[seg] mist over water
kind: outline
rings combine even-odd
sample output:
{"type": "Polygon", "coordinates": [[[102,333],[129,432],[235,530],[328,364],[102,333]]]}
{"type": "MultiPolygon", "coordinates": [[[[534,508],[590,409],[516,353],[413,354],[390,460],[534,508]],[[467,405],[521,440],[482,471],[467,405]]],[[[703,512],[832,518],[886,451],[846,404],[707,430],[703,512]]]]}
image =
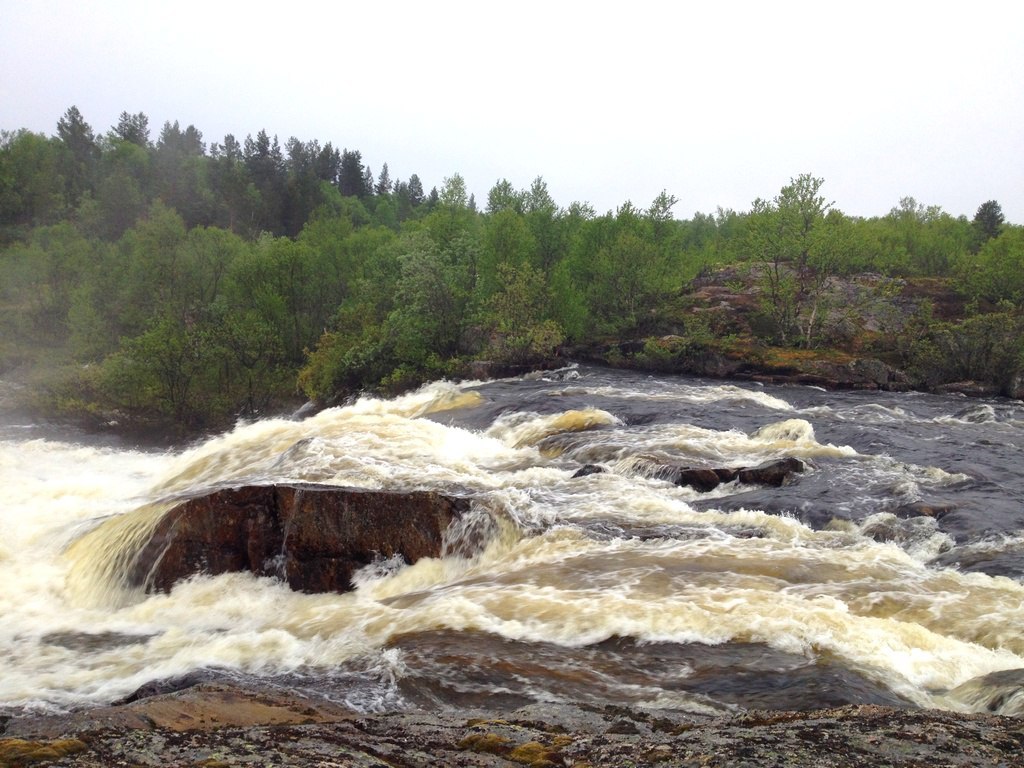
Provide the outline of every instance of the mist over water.
{"type": "Polygon", "coordinates": [[[10,496],[0,511],[0,648],[7,668],[0,678],[0,707],[68,707],[114,701],[147,684],[207,670],[325,692],[356,710],[505,705],[537,700],[615,702],[702,712],[873,703],[1024,714],[1024,588],[1024,480],[1020,468],[1024,407],[1016,401],[978,401],[916,394],[836,393],[801,387],[762,387],[583,368],[494,382],[432,385],[394,400],[367,399],[299,421],[280,419],[248,424],[182,452],[139,452],[51,434],[7,414],[0,422],[0,475],[10,496]],[[361,572],[357,591],[343,595],[301,595],[272,579],[242,574],[194,577],[167,594],[150,595],[124,587],[123,577],[150,529],[175,500],[219,487],[293,480],[371,489],[429,489],[472,498],[474,517],[491,521],[486,547],[472,557],[452,555],[403,567],[387,562],[361,572]],[[780,489],[729,483],[703,494],[656,478],[658,465],[742,467],[785,456],[803,459],[808,470],[780,489]],[[599,465],[602,473],[572,477],[583,464],[599,465]]]}

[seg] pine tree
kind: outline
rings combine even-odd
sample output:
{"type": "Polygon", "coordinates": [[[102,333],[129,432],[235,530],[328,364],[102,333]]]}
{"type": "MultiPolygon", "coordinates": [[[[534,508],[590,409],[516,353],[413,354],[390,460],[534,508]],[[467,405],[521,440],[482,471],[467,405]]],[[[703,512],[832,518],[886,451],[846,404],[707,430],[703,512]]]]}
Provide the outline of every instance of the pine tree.
{"type": "Polygon", "coordinates": [[[385,161],[382,168],[376,184],[375,193],[379,196],[387,195],[391,193],[392,183],[390,179],[388,165],[385,161]]]}
{"type": "Polygon", "coordinates": [[[120,116],[117,125],[113,126],[112,131],[113,137],[144,147],[149,147],[149,135],[148,118],[142,111],[133,115],[123,111],[120,116]]]}
{"type": "Polygon", "coordinates": [[[99,156],[99,149],[92,129],[86,122],[76,106],[71,106],[57,124],[58,137],[63,143],[66,150],[61,162],[61,168],[65,181],[65,199],[67,204],[72,207],[76,206],[84,193],[94,191],[96,166],[99,156]]]}

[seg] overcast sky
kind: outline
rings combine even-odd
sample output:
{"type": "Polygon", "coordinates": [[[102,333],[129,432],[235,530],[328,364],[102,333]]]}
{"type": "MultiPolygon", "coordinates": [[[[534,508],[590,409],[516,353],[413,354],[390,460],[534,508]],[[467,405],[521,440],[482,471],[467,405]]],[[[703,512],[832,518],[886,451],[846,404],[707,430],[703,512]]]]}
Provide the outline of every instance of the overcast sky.
{"type": "Polygon", "coordinates": [[[995,198],[1013,223],[1024,223],[1024,4],[1013,0],[961,2],[628,2],[368,2],[243,3],[134,0],[0,0],[0,128],[55,133],[57,120],[72,103],[99,134],[108,131],[122,111],[148,114],[153,140],[166,119],[197,126],[208,143],[265,129],[283,143],[291,136],[358,150],[375,174],[386,161],[393,179],[418,173],[427,189],[458,171],[482,205],[493,182],[504,177],[520,188],[541,174],[559,205],[585,199],[601,213],[629,200],[645,208],[663,188],[680,200],[673,212],[682,219],[720,207],[747,210],[756,197],[772,198],[790,178],[808,171],[827,180],[822,192],[848,215],[883,215],[906,196],[971,218],[982,202],[995,198]]]}

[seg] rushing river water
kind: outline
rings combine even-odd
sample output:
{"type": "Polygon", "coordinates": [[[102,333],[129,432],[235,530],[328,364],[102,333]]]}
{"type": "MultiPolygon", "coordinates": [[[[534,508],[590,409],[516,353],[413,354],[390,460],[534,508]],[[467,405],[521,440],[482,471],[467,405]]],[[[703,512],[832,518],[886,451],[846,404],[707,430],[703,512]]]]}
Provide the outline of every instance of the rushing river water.
{"type": "Polygon", "coordinates": [[[0,423],[0,474],[6,498],[0,509],[0,708],[64,708],[118,700],[145,685],[196,674],[238,676],[329,696],[358,710],[515,705],[533,700],[620,703],[712,713],[752,707],[803,708],[845,703],[877,703],[1024,714],[1024,622],[1024,404],[915,394],[838,393],[800,387],[764,387],[583,368],[496,382],[434,385],[393,400],[367,399],[302,420],[269,420],[244,426],[180,453],[141,452],[54,435],[11,418],[0,423]],[[298,594],[272,579],[240,574],[192,578],[168,594],[146,595],[120,587],[118,578],[169,499],[215,486],[301,480],[365,488],[430,489],[472,497],[476,514],[494,519],[485,548],[473,557],[430,558],[400,569],[390,562],[362,573],[353,594],[298,594]],[[660,463],[739,468],[782,456],[802,458],[808,469],[783,488],[754,488],[730,482],[705,495],[652,477],[660,463]],[[600,465],[605,472],[573,478],[583,464],[600,465]]]}

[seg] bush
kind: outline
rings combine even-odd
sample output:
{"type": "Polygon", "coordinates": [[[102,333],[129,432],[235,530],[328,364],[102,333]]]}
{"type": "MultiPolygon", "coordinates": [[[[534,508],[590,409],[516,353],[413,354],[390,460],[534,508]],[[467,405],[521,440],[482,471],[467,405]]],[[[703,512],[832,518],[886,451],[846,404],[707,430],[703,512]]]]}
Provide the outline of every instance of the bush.
{"type": "Polygon", "coordinates": [[[1024,314],[1012,305],[1003,302],[998,312],[974,315],[959,322],[932,324],[911,348],[910,355],[911,372],[925,385],[932,386],[968,380],[997,387],[1003,394],[1010,394],[1013,382],[1024,368],[1024,314]]]}
{"type": "Polygon", "coordinates": [[[643,348],[636,356],[636,361],[645,368],[660,371],[673,371],[692,368],[690,363],[707,355],[715,343],[715,337],[711,329],[708,319],[700,315],[693,315],[687,319],[684,335],[672,335],[646,340],[643,348]]]}

